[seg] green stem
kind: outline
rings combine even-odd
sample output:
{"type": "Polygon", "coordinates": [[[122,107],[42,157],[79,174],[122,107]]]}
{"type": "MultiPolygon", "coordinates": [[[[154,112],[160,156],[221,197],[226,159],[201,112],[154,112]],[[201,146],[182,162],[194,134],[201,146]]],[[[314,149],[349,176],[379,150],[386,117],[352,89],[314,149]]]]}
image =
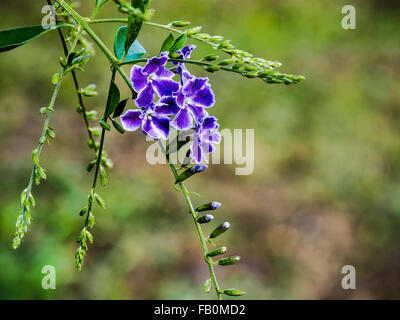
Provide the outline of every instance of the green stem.
{"type": "MultiPolygon", "coordinates": [[[[198,216],[192,203],[189,195],[189,191],[183,182],[177,183],[183,194],[196,227],[196,229],[200,239],[204,257],[209,269],[210,277],[213,283],[216,293],[218,300],[222,300],[222,290],[221,292],[215,273],[214,268],[214,262],[207,255],[209,251],[208,250],[207,243],[200,225],[197,221],[198,216]]],[[[173,173],[175,180],[179,175],[176,168],[172,163],[168,163],[173,173]]],[[[169,162],[168,155],[166,160],[169,162]]]]}
{"type": "MultiPolygon", "coordinates": [[[[92,133],[90,130],[90,128],[86,113],[86,109],[83,101],[83,97],[81,93],[79,91],[80,87],[79,84],[75,70],[72,70],[71,72],[79,104],[81,108],[82,114],[89,137],[90,143],[90,144],[94,149],[95,147],[95,141],[92,133]]],[[[61,28],[57,28],[58,32],[63,49],[65,57],[67,58],[69,54],[65,38],[62,32],[61,28]]],[[[77,34],[77,39],[78,39],[81,33],[80,29],[77,34]]],[[[52,4],[51,0],[47,0],[48,4],[52,6],[52,4]]],[[[58,24],[57,17],[56,19],[56,23],[58,24]]]]}
{"type": "Polygon", "coordinates": [[[54,110],[54,107],[65,73],[64,67],[59,71],[59,75],[57,83],[53,92],[51,100],[47,108],[45,120],[39,141],[38,146],[35,153],[36,157],[35,162],[32,168],[28,185],[24,192],[26,196],[22,204],[22,208],[20,216],[21,218],[21,224],[17,223],[17,228],[13,242],[13,247],[14,249],[18,248],[30,224],[30,215],[27,220],[27,213],[29,213],[29,208],[25,202],[28,198],[32,197],[31,193],[33,184],[37,175],[37,171],[39,166],[40,155],[47,136],[47,133],[49,129],[49,124],[51,112],[54,110]]]}
{"type": "Polygon", "coordinates": [[[73,18],[88,34],[99,47],[104,54],[109,60],[112,65],[121,76],[133,93],[135,92],[130,81],[128,77],[121,68],[118,64],[118,60],[90,27],[87,23],[88,19],[81,16],[70,6],[63,0],[56,0],[73,18]]]}

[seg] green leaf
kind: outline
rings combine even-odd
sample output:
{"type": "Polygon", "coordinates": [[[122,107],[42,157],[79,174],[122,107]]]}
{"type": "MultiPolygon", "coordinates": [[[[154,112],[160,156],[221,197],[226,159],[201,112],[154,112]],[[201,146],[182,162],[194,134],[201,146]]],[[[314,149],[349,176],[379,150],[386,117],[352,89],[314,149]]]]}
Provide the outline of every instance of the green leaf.
{"type": "Polygon", "coordinates": [[[115,118],[120,116],[123,112],[129,99],[128,97],[127,99],[125,99],[119,102],[119,103],[116,108],[112,117],[115,118]]]}
{"type": "Polygon", "coordinates": [[[175,39],[171,32],[166,38],[163,43],[161,47],[160,53],[161,52],[169,51],[174,44],[175,43],[175,39]]]}
{"type": "Polygon", "coordinates": [[[99,10],[102,5],[109,0],[96,0],[96,7],[95,5],[96,10],[99,10]]]}
{"type": "MultiPolygon", "coordinates": [[[[143,23],[143,19],[142,17],[138,17],[132,14],[130,14],[128,18],[127,38],[125,44],[125,51],[129,51],[128,50],[136,39],[139,33],[143,23]]],[[[145,10],[145,7],[144,0],[132,0],[131,3],[132,7],[135,8],[140,9],[144,14],[145,10]]]]}
{"type": "Polygon", "coordinates": [[[185,43],[187,38],[186,34],[182,34],[182,35],[178,37],[175,41],[173,45],[170,49],[169,51],[172,53],[177,51],[183,48],[183,47],[185,43]]]}
{"type": "MultiPolygon", "coordinates": [[[[124,26],[118,29],[116,37],[114,43],[114,51],[116,56],[118,60],[122,59],[125,52],[125,45],[127,38],[127,28],[128,27],[124,26]]],[[[125,61],[130,60],[140,59],[146,52],[146,51],[136,39],[131,45],[128,51],[125,61]]]]}
{"type": "Polygon", "coordinates": [[[0,31],[0,53],[5,52],[11,50],[28,42],[48,32],[64,26],[73,26],[72,24],[64,23],[60,23],[53,27],[54,28],[44,29],[41,25],[22,27],[0,31]]]}
{"type": "Polygon", "coordinates": [[[110,88],[109,98],[108,98],[106,110],[104,115],[104,119],[108,118],[115,110],[120,100],[120,93],[118,87],[114,84],[116,83],[112,82],[110,88]]]}

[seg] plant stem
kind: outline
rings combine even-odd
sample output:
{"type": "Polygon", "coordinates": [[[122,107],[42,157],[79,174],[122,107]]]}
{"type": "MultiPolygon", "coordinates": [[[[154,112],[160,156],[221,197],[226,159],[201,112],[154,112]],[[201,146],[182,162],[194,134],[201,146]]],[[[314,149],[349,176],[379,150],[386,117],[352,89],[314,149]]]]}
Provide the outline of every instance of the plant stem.
{"type": "Polygon", "coordinates": [[[135,92],[130,81],[128,77],[121,68],[118,64],[118,60],[96,34],[88,25],[86,21],[89,20],[82,17],[74,10],[63,0],[56,0],[73,18],[88,34],[99,47],[104,54],[109,60],[112,65],[121,76],[133,93],[135,92]]]}
{"type": "MultiPolygon", "coordinates": [[[[40,155],[44,144],[47,137],[47,133],[49,129],[49,124],[51,112],[54,110],[54,107],[65,73],[64,67],[59,72],[58,80],[54,90],[52,96],[51,100],[47,108],[45,120],[39,141],[38,146],[35,151],[36,159],[32,168],[27,188],[24,190],[25,198],[22,202],[22,208],[20,216],[17,223],[17,228],[13,242],[13,247],[14,249],[18,248],[30,224],[30,214],[27,219],[27,212],[29,215],[29,205],[27,205],[25,201],[32,197],[33,197],[31,193],[33,184],[38,173],[37,172],[39,165],[40,155]]],[[[43,170],[42,168],[39,169],[43,170]]]]}
{"type": "MultiPolygon", "coordinates": [[[[214,268],[214,262],[207,255],[209,251],[208,250],[207,243],[200,225],[197,221],[198,217],[190,198],[189,191],[183,182],[177,183],[183,194],[196,227],[196,229],[200,239],[203,252],[204,258],[208,266],[210,275],[210,279],[212,280],[216,293],[218,300],[222,300],[222,290],[221,292],[215,273],[214,268]]],[[[179,175],[175,166],[169,161],[169,157],[167,155],[167,160],[172,171],[175,179],[177,179],[179,175]]],[[[160,145],[162,143],[159,141],[160,145]]]]}
{"type": "MultiPolygon", "coordinates": [[[[90,130],[90,128],[86,113],[86,109],[83,101],[83,97],[81,93],[79,91],[80,87],[79,84],[75,70],[72,70],[71,72],[79,104],[81,108],[82,114],[89,137],[90,143],[90,144],[94,149],[95,147],[95,141],[92,133],[90,130]]],[[[64,52],[65,57],[67,58],[69,53],[68,52],[67,44],[61,29],[59,28],[57,29],[64,52]]],[[[51,0],[47,0],[48,4],[52,6],[52,4],[51,0]]],[[[80,29],[77,34],[77,39],[81,33],[80,29]]],[[[58,24],[58,20],[56,16],[56,24],[58,24]]]]}

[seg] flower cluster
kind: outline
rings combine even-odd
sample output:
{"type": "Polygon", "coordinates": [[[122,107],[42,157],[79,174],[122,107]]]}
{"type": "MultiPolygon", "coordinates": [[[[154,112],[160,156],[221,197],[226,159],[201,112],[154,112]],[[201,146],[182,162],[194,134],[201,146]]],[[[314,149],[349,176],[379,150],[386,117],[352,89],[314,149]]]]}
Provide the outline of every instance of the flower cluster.
{"type": "MultiPolygon", "coordinates": [[[[205,155],[214,151],[214,144],[220,143],[221,139],[218,130],[219,126],[215,117],[211,117],[206,110],[214,105],[215,99],[208,78],[198,78],[190,74],[183,62],[175,63],[169,70],[166,66],[169,60],[167,52],[162,52],[160,56],[151,58],[144,67],[134,65],[131,71],[131,79],[133,88],[139,93],[135,101],[137,109],[131,109],[121,116],[121,122],[124,129],[128,131],[135,131],[140,128],[145,134],[154,139],[168,140],[171,128],[180,131],[192,130],[193,142],[191,146],[190,157],[199,163],[206,159],[205,155]],[[181,80],[178,82],[173,79],[178,74],[181,80]]],[[[177,52],[182,59],[189,58],[195,46],[187,46],[177,52]]]]}

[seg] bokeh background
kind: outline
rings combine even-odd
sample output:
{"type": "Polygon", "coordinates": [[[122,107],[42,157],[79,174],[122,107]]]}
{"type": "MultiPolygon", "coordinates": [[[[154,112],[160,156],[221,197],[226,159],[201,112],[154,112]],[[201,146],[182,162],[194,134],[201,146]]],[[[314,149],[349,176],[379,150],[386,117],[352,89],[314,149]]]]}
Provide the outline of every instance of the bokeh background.
{"type": "MultiPolygon", "coordinates": [[[[189,188],[202,194],[202,199],[194,198],[196,204],[213,200],[222,202],[224,206],[215,213],[217,222],[230,221],[233,228],[215,241],[221,245],[227,245],[230,253],[242,256],[242,262],[234,266],[216,268],[222,287],[237,287],[248,291],[247,299],[400,299],[400,41],[399,1],[263,0],[180,0],[170,1],[152,0],[152,6],[157,11],[152,21],[165,23],[184,19],[203,26],[205,32],[224,36],[239,47],[271,60],[282,61],[282,72],[306,75],[306,81],[294,86],[268,85],[258,80],[248,80],[234,74],[219,72],[210,77],[218,102],[211,112],[219,118],[223,128],[255,128],[255,172],[249,176],[235,176],[235,165],[212,165],[207,172],[189,181],[189,188]],[[352,3],[357,9],[357,30],[342,30],[341,7],[352,3]],[[357,290],[341,289],[341,267],[348,264],[355,266],[357,273],[357,290]]],[[[86,144],[87,137],[81,118],[75,111],[77,104],[71,77],[64,82],[51,123],[57,134],[56,141],[45,147],[41,160],[48,173],[48,181],[33,189],[37,201],[31,228],[21,248],[15,251],[10,245],[19,208],[19,194],[26,185],[31,167],[31,151],[37,143],[43,120],[38,114],[39,109],[48,104],[52,90],[51,75],[59,70],[58,58],[62,53],[57,33],[53,32],[13,51],[0,54],[0,299],[210,299],[215,295],[202,293],[202,285],[208,274],[196,233],[181,194],[173,190],[171,173],[165,165],[151,166],[146,162],[145,153],[149,144],[141,133],[108,134],[105,147],[116,166],[109,173],[109,184],[100,192],[107,202],[107,210],[96,209],[95,243],[91,246],[82,273],[74,270],[75,241],[83,222],[77,214],[86,201],[92,178],[84,169],[93,156],[86,144]],[[55,265],[57,273],[57,289],[45,291],[41,286],[43,265],[55,265]]],[[[41,23],[42,1],[3,1],[0,5],[0,29],[41,23]]],[[[99,111],[103,109],[110,71],[106,60],[99,51],[79,75],[81,86],[97,83],[100,96],[85,100],[88,107],[99,111]]],[[[156,54],[167,32],[145,26],[139,39],[149,53],[156,54]]],[[[118,24],[95,25],[95,29],[111,47],[118,24]]],[[[99,17],[120,17],[111,1],[104,6],[99,17]]],[[[199,45],[195,58],[213,52],[210,48],[199,45]]],[[[83,1],[80,12],[87,15],[94,1],[83,1]]],[[[190,68],[198,76],[206,75],[200,68],[190,68]]],[[[124,95],[128,96],[123,83],[119,81],[124,95]]]]}

